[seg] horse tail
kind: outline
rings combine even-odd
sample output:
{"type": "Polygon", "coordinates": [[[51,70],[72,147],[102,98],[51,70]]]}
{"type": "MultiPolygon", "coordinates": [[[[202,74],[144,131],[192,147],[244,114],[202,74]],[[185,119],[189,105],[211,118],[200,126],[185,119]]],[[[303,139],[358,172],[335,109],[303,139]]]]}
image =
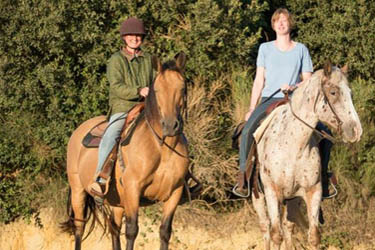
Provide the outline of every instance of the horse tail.
{"type": "Polygon", "coordinates": [[[84,240],[92,233],[97,222],[104,230],[103,235],[107,230],[107,223],[103,224],[99,218],[98,212],[100,209],[106,221],[107,221],[109,217],[108,214],[108,210],[103,208],[97,206],[95,202],[93,197],[89,195],[86,195],[84,206],[84,220],[79,220],[74,217],[74,212],[72,207],[71,192],[71,188],[69,187],[67,204],[66,209],[67,213],[69,217],[67,221],[60,223],[60,229],[64,232],[68,233],[73,234],[75,233],[76,227],[74,223],[76,221],[87,223],[90,219],[92,217],[90,225],[88,231],[86,235],[83,239],[84,240]]]}
{"type": "Polygon", "coordinates": [[[66,208],[69,218],[67,221],[60,223],[59,228],[64,232],[72,234],[75,232],[74,217],[74,213],[71,204],[71,189],[69,186],[68,195],[67,204],[66,208]]]}

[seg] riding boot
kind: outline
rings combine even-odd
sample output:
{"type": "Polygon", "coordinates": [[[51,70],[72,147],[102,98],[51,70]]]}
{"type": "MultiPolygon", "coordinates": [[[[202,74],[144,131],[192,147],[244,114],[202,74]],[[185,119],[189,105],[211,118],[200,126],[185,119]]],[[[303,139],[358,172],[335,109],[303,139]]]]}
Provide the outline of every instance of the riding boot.
{"type": "Polygon", "coordinates": [[[118,139],[117,142],[113,147],[111,151],[104,162],[104,163],[102,167],[98,173],[94,176],[93,182],[89,185],[89,190],[94,199],[97,204],[98,205],[102,205],[104,201],[104,197],[107,193],[109,189],[109,185],[111,180],[112,170],[114,168],[117,157],[118,139]]]}

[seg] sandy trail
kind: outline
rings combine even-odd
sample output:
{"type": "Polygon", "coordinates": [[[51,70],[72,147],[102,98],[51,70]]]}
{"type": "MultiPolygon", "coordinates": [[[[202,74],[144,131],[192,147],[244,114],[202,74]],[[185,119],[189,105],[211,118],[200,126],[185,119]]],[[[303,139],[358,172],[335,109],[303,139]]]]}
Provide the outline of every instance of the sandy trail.
{"type": "MultiPolygon", "coordinates": [[[[180,211],[176,215],[172,237],[170,243],[170,249],[178,249],[193,250],[200,249],[204,250],[231,249],[261,249],[262,241],[260,231],[255,225],[246,231],[242,224],[237,228],[227,220],[229,220],[228,215],[222,216],[223,222],[219,222],[217,216],[210,217],[192,212],[184,211],[180,211]]],[[[43,210],[40,215],[43,228],[39,228],[33,223],[28,224],[21,220],[5,226],[0,229],[0,245],[2,250],[68,250],[74,249],[74,237],[65,233],[61,233],[55,221],[53,210],[43,210]]],[[[159,220],[146,217],[147,216],[140,216],[139,221],[140,230],[136,242],[135,250],[159,249],[159,220]]],[[[101,238],[102,233],[102,229],[97,227],[95,231],[83,242],[82,249],[98,250],[107,249],[111,249],[111,242],[110,237],[106,235],[101,238]]],[[[125,236],[122,234],[121,239],[122,248],[125,248],[125,236]]],[[[124,225],[122,232],[124,232],[124,225]]]]}
{"type": "MultiPolygon", "coordinates": [[[[191,209],[187,206],[183,206],[178,209],[175,217],[172,237],[170,243],[170,249],[181,250],[253,250],[263,249],[263,243],[261,234],[254,214],[251,208],[247,206],[237,212],[225,214],[218,214],[206,212],[191,209]]],[[[61,233],[57,223],[63,221],[66,217],[56,220],[56,213],[51,209],[43,209],[40,214],[41,223],[44,224],[42,228],[37,227],[34,223],[26,223],[21,220],[15,222],[1,227],[0,232],[0,242],[1,250],[74,250],[74,237],[65,233],[61,233]]],[[[144,210],[142,215],[139,219],[139,233],[136,242],[135,250],[159,249],[159,224],[158,213],[144,210]],[[143,215],[148,212],[148,216],[143,215]]],[[[97,227],[95,231],[83,242],[82,249],[98,250],[107,249],[111,249],[111,241],[109,236],[105,236],[101,237],[103,230],[97,227]]],[[[297,249],[306,249],[303,233],[299,232],[296,238],[296,245],[297,249]]],[[[372,249],[367,246],[359,246],[353,249],[360,250],[372,249]]],[[[125,249],[125,236],[122,234],[121,239],[122,248],[125,249]]],[[[330,250],[338,249],[339,248],[329,247],[330,250]]],[[[122,233],[125,231],[123,225],[122,233]]]]}

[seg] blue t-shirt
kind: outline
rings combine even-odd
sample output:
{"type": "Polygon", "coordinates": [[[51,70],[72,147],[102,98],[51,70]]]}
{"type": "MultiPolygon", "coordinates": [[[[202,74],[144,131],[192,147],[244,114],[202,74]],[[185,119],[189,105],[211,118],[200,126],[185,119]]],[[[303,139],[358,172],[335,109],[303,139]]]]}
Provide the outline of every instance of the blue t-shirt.
{"type": "MultiPolygon", "coordinates": [[[[269,97],[284,84],[286,83],[292,86],[301,81],[300,76],[301,73],[309,72],[313,72],[313,68],[311,58],[308,50],[304,44],[297,42],[294,48],[288,51],[280,51],[275,45],[275,40],[270,42],[262,43],[260,46],[257,59],[257,67],[265,67],[265,85],[262,93],[262,97],[269,97]]],[[[281,92],[273,97],[284,97],[281,92]]]]}

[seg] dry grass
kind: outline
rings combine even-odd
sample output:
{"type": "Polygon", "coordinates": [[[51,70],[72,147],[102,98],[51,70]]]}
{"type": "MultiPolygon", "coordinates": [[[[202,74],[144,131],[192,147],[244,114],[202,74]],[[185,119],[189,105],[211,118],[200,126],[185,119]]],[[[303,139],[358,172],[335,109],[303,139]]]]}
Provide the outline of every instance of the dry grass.
{"type": "Polygon", "coordinates": [[[199,79],[195,79],[194,85],[189,90],[188,108],[189,112],[188,121],[184,131],[189,141],[190,154],[193,158],[191,163],[194,164],[194,172],[199,179],[203,182],[204,188],[201,196],[217,202],[227,200],[228,193],[235,180],[234,179],[237,167],[237,155],[229,150],[230,144],[229,138],[231,131],[225,131],[225,124],[230,123],[227,117],[231,112],[230,103],[226,100],[220,98],[220,94],[226,90],[223,81],[219,81],[213,82],[209,89],[205,88],[203,83],[199,79]]]}
{"type": "MultiPolygon", "coordinates": [[[[176,214],[173,225],[173,232],[170,242],[170,249],[197,250],[246,250],[251,249],[258,250],[263,249],[262,237],[252,205],[245,202],[243,208],[235,212],[227,213],[221,213],[193,208],[187,205],[180,206],[176,214]]],[[[374,222],[374,201],[372,201],[372,210],[367,211],[367,217],[361,216],[357,213],[349,215],[345,209],[337,209],[337,205],[329,204],[329,202],[324,202],[324,209],[327,213],[326,218],[326,223],[322,228],[322,242],[321,249],[338,250],[366,250],[375,249],[374,234],[372,226],[374,222]]],[[[74,237],[68,234],[61,233],[58,224],[61,220],[54,209],[42,209],[40,215],[41,223],[45,226],[41,228],[32,224],[28,224],[20,219],[9,225],[3,225],[0,229],[0,244],[2,250],[9,250],[13,249],[22,250],[45,250],[74,249],[74,237]]],[[[148,208],[142,208],[140,212],[139,225],[139,232],[136,242],[135,250],[159,249],[159,235],[160,217],[155,215],[160,213],[159,204],[148,208]]],[[[111,241],[109,234],[102,237],[102,228],[98,227],[83,243],[82,249],[110,249],[111,241]]],[[[306,230],[296,229],[294,236],[296,249],[309,249],[306,236],[306,230]]],[[[125,246],[124,225],[121,231],[121,245],[125,246]]]]}
{"type": "Polygon", "coordinates": [[[252,80],[247,71],[243,71],[241,72],[233,72],[230,81],[231,91],[231,95],[233,111],[231,114],[232,118],[235,124],[237,124],[244,120],[244,117],[249,107],[251,94],[252,84],[252,80]]]}

